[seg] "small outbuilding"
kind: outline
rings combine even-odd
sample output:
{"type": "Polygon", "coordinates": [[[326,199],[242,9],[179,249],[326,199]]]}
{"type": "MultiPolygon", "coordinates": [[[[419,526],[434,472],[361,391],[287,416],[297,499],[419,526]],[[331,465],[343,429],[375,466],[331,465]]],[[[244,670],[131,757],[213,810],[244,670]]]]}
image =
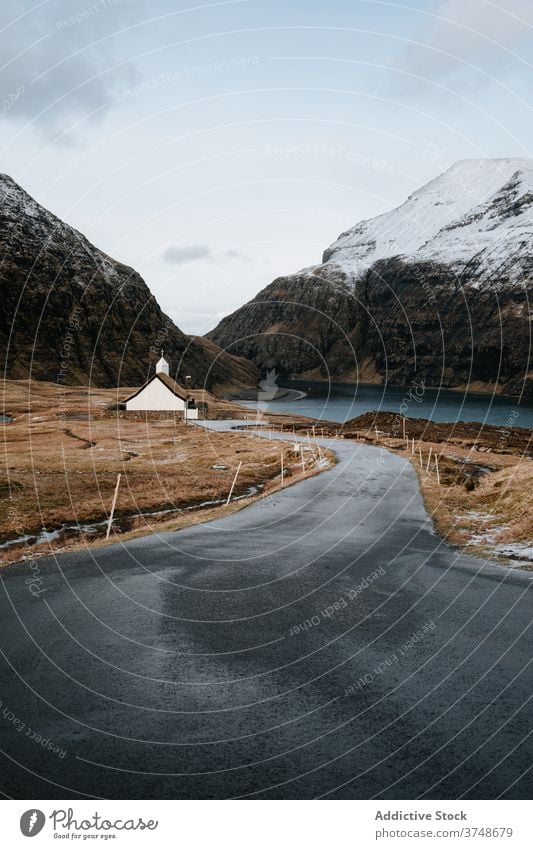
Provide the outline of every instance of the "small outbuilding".
{"type": "Polygon", "coordinates": [[[156,366],[156,372],[149,380],[124,402],[127,411],[136,411],[155,412],[164,411],[181,413],[185,419],[198,419],[198,409],[193,399],[189,398],[186,391],[175,382],[169,375],[169,365],[161,351],[161,357],[156,366]]]}

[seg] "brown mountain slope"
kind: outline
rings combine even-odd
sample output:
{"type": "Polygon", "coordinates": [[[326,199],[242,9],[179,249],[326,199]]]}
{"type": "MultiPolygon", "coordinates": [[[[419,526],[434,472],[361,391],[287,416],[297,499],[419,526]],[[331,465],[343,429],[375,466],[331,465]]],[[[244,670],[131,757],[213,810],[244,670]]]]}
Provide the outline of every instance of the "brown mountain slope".
{"type": "Polygon", "coordinates": [[[3,377],[40,379],[71,384],[91,382],[99,386],[134,385],[144,382],[162,346],[176,376],[182,379],[190,373],[193,385],[222,389],[256,386],[256,369],[251,363],[225,353],[211,342],[186,336],[162,311],[140,275],[96,248],[81,234],[44,209],[7,175],[0,175],[0,347],[3,377]]]}
{"type": "Polygon", "coordinates": [[[466,160],[414,193],[401,207],[348,229],[324,254],[322,264],[274,281],[250,302],[220,322],[208,337],[233,353],[250,358],[260,369],[275,368],[286,375],[403,385],[417,381],[429,386],[484,388],[516,395],[533,395],[531,332],[533,264],[533,162],[526,160],[466,160]]]}

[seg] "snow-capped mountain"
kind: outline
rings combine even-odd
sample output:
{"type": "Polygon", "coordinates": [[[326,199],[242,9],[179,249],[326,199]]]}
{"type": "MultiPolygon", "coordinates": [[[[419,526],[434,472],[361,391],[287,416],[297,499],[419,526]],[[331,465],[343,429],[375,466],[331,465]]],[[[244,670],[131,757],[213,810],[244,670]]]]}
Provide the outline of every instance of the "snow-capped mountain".
{"type": "Polygon", "coordinates": [[[144,281],[137,272],[113,259],[90,243],[85,237],[41,206],[7,175],[0,175],[0,350],[3,376],[10,378],[34,378],[69,383],[92,383],[105,386],[136,385],[144,381],[163,347],[174,368],[182,368],[192,375],[194,386],[257,386],[257,374],[252,364],[228,355],[207,340],[188,337],[163,313],[144,281]]]}
{"type": "Polygon", "coordinates": [[[504,283],[520,283],[531,271],[533,236],[533,161],[527,161],[485,202],[479,204],[444,227],[415,253],[414,257],[441,264],[447,264],[459,273],[468,267],[469,271],[468,278],[469,285],[477,287],[497,281],[500,286],[504,283]]]}
{"type": "Polygon", "coordinates": [[[499,159],[495,160],[462,160],[438,177],[412,194],[401,206],[375,218],[361,222],[341,235],[324,253],[323,262],[338,265],[348,276],[357,277],[377,260],[400,255],[414,259],[457,264],[468,262],[481,250],[488,250],[488,257],[495,256],[494,245],[499,240],[515,240],[518,244],[523,236],[531,238],[533,231],[533,219],[531,213],[531,193],[533,186],[533,159],[499,159]],[[513,204],[525,197],[527,201],[516,211],[513,204]],[[479,240],[482,233],[482,245],[479,240]]]}
{"type": "Polygon", "coordinates": [[[470,384],[515,393],[533,393],[533,382],[529,376],[529,304],[533,274],[533,159],[463,160],[415,192],[399,207],[346,230],[324,253],[322,263],[272,282],[253,301],[222,321],[209,336],[219,344],[252,359],[262,368],[274,367],[288,374],[403,383],[416,377],[434,385],[454,386],[470,384]]]}

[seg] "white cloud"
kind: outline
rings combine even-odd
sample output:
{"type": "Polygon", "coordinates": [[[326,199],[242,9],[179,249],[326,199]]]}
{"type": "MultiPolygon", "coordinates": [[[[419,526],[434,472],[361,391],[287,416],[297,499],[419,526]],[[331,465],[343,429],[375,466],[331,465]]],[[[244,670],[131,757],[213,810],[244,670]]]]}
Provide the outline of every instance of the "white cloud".
{"type": "Polygon", "coordinates": [[[20,122],[30,121],[39,129],[53,135],[70,127],[73,122],[85,117],[95,120],[112,104],[114,94],[119,88],[136,80],[137,74],[131,62],[127,59],[129,42],[127,35],[114,37],[116,31],[128,25],[136,4],[124,3],[120,0],[82,0],[74,5],[68,0],[53,0],[32,6],[19,0],[2,0],[0,7],[0,54],[2,58],[0,81],[0,109],[5,118],[20,122]]]}
{"type": "Polygon", "coordinates": [[[437,33],[451,48],[455,45],[462,48],[478,43],[480,39],[486,39],[485,43],[488,47],[491,41],[502,47],[511,47],[525,36],[531,35],[531,29],[533,22],[533,11],[530,0],[506,0],[504,5],[488,0],[446,0],[439,10],[440,20],[437,25],[437,33]],[[447,24],[446,19],[451,20],[452,24],[447,24]]]}
{"type": "Polygon", "coordinates": [[[171,247],[166,250],[163,256],[165,262],[176,265],[182,265],[197,260],[206,260],[214,262],[221,260],[239,261],[251,263],[250,258],[241,252],[234,249],[229,249],[215,254],[209,246],[204,244],[194,244],[190,245],[171,247]]]}
{"type": "Polygon", "coordinates": [[[200,244],[194,244],[185,246],[168,248],[165,252],[163,257],[166,262],[171,264],[180,265],[193,261],[201,259],[212,259],[212,255],[209,246],[200,244]]]}
{"type": "Polygon", "coordinates": [[[424,79],[433,80],[469,77],[470,81],[478,83],[483,79],[487,79],[508,64],[521,61],[519,52],[521,45],[533,35],[533,5],[530,0],[505,0],[505,6],[485,0],[444,0],[438,7],[435,17],[431,17],[414,40],[420,42],[423,46],[412,43],[402,54],[398,67],[424,79]],[[476,68],[484,72],[473,79],[476,68]]]}

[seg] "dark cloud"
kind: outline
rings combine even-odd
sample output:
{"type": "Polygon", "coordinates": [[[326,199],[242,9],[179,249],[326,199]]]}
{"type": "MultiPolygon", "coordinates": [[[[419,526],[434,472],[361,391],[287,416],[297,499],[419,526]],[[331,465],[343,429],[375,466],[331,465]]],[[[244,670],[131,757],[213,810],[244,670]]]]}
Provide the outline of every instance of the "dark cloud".
{"type": "Polygon", "coordinates": [[[179,247],[172,247],[167,249],[164,254],[164,260],[171,264],[179,265],[200,259],[212,259],[212,255],[209,246],[200,244],[195,244],[179,247]]]}
{"type": "Polygon", "coordinates": [[[221,252],[214,253],[208,245],[200,244],[193,244],[184,246],[167,248],[163,256],[164,260],[168,263],[178,265],[201,259],[211,261],[215,263],[223,259],[234,260],[250,263],[250,258],[237,250],[231,249],[221,252]]]}
{"type": "Polygon", "coordinates": [[[120,0],[80,0],[75,4],[66,0],[54,0],[36,5],[24,0],[4,0],[0,5],[0,47],[4,65],[0,79],[0,110],[5,119],[33,123],[35,127],[53,136],[65,131],[70,137],[69,126],[83,117],[97,121],[110,106],[117,91],[137,80],[137,72],[127,57],[132,47],[127,35],[115,36],[116,32],[129,24],[137,4],[120,0]]]}

